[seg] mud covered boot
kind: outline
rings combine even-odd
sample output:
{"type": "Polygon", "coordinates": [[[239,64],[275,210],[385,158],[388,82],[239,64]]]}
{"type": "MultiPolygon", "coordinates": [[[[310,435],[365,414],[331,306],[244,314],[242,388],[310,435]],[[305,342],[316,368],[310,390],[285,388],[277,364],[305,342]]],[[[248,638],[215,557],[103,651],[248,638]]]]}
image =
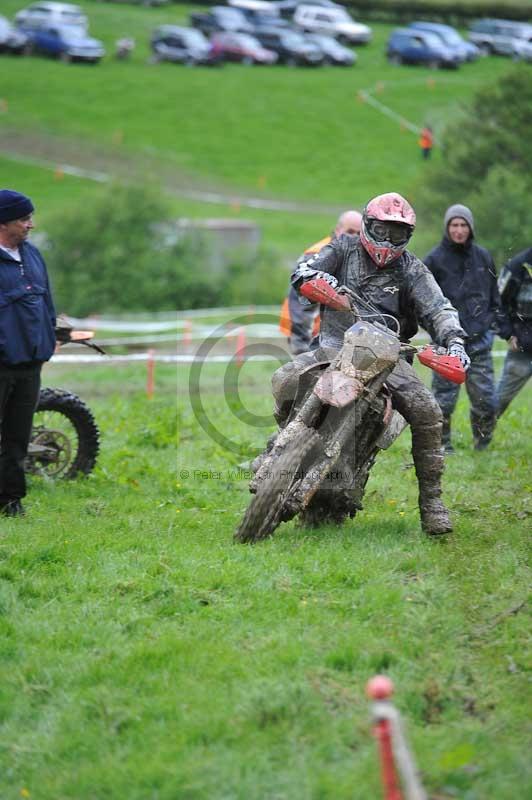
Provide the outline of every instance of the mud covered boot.
{"type": "Polygon", "coordinates": [[[422,531],[428,535],[433,536],[443,535],[452,532],[452,525],[448,510],[440,498],[441,491],[439,487],[425,487],[420,491],[419,500],[419,506],[422,531]]]}
{"type": "Polygon", "coordinates": [[[442,431],[442,446],[444,454],[454,454],[454,448],[452,444],[451,437],[451,417],[444,416],[443,420],[442,431]]]}
{"type": "MultiPolygon", "coordinates": [[[[431,536],[439,536],[452,531],[452,525],[448,511],[441,499],[441,479],[444,467],[444,456],[441,449],[425,449],[421,447],[420,437],[413,437],[413,454],[419,488],[419,507],[422,531],[431,536]]],[[[439,431],[429,430],[431,434],[437,433],[439,439],[439,431]]]]}

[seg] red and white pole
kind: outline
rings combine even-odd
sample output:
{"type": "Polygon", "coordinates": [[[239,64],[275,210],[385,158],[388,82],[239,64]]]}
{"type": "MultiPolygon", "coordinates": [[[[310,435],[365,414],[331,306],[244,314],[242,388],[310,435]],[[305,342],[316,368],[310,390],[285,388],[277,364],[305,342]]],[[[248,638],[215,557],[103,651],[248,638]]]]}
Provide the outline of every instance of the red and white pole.
{"type": "Polygon", "coordinates": [[[246,335],[245,326],[241,326],[238,330],[235,357],[236,355],[236,362],[239,367],[243,365],[246,345],[246,335]]]}
{"type": "Polygon", "coordinates": [[[393,685],[390,679],[384,676],[376,676],[367,683],[366,693],[369,698],[373,700],[372,708],[374,720],[374,734],[378,742],[381,766],[381,773],[384,800],[403,800],[399,785],[393,754],[391,725],[388,715],[382,712],[384,703],[391,695],[393,691],[393,685]]]}
{"type": "Polygon", "coordinates": [[[153,398],[154,392],[154,377],[155,367],[154,350],[149,348],[147,359],[147,367],[146,390],[146,394],[149,399],[153,398]]]}
{"type": "Polygon", "coordinates": [[[189,346],[192,342],[192,321],[189,319],[185,319],[183,326],[183,337],[182,335],[183,344],[189,346]]]}
{"type": "Polygon", "coordinates": [[[378,675],[371,679],[366,686],[366,694],[372,701],[372,711],[375,724],[374,733],[379,742],[381,761],[381,769],[384,792],[384,800],[402,800],[403,796],[399,787],[397,771],[399,771],[405,795],[405,800],[427,800],[426,794],[421,784],[413,755],[408,746],[402,725],[399,713],[390,701],[394,688],[392,681],[386,676],[378,675]]]}

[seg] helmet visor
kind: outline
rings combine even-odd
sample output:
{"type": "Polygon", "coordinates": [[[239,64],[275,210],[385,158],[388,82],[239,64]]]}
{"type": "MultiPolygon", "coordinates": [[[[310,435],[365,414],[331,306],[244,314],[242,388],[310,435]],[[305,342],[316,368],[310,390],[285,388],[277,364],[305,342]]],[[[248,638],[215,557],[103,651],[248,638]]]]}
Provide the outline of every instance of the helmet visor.
{"type": "Polygon", "coordinates": [[[368,225],[370,234],[376,242],[388,242],[396,246],[405,245],[409,240],[412,232],[411,227],[405,224],[393,222],[385,222],[378,220],[370,220],[368,225]]]}

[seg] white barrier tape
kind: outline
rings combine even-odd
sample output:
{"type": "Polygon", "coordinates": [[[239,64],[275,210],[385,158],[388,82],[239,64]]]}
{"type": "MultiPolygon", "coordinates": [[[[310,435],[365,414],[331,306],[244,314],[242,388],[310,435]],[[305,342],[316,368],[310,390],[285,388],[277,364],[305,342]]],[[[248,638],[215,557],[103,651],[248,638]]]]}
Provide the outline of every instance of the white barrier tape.
{"type": "MultiPolygon", "coordinates": [[[[152,344],[168,342],[202,341],[209,338],[226,338],[238,336],[240,328],[230,328],[224,329],[199,327],[192,332],[169,334],[155,334],[151,336],[123,337],[97,339],[97,343],[102,347],[111,346],[127,346],[141,344],[152,344]]],[[[246,338],[262,339],[285,338],[276,326],[251,326],[245,326],[246,338]]]]}
{"type": "Polygon", "coordinates": [[[280,312],[280,306],[273,306],[252,307],[248,306],[213,309],[200,309],[192,311],[176,311],[173,319],[158,320],[110,319],[95,317],[78,318],[67,316],[65,317],[73,327],[81,329],[102,330],[130,332],[161,332],[190,327],[191,318],[218,316],[238,317],[246,314],[250,316],[261,315],[271,315],[278,319],[280,312]]]}
{"type": "MultiPolygon", "coordinates": [[[[262,355],[240,356],[235,353],[216,356],[199,357],[195,354],[179,354],[150,353],[149,352],[119,355],[91,355],[57,354],[52,357],[51,363],[61,363],[78,364],[87,363],[105,364],[123,362],[143,362],[151,358],[156,361],[175,363],[190,363],[197,362],[228,363],[238,358],[247,361],[279,361],[278,357],[266,354],[262,355]]],[[[497,351],[492,354],[494,358],[506,356],[506,351],[497,351]]],[[[292,358],[287,351],[286,356],[292,358]]]]}
{"type": "MultiPolygon", "coordinates": [[[[85,355],[69,355],[61,354],[53,356],[50,363],[65,364],[91,364],[108,365],[113,363],[140,362],[145,362],[151,359],[156,362],[173,363],[228,363],[235,360],[250,361],[272,361],[279,362],[279,358],[271,355],[254,355],[249,357],[232,354],[214,356],[200,357],[195,354],[186,354],[137,353],[133,354],[111,356],[85,355]]],[[[292,357],[286,353],[287,359],[292,357]]]]}

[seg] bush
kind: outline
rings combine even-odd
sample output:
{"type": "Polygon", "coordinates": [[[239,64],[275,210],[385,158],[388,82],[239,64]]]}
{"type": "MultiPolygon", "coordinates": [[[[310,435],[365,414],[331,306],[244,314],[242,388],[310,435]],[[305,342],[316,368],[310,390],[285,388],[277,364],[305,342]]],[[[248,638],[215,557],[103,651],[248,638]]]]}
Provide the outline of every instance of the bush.
{"type": "Polygon", "coordinates": [[[171,207],[156,188],[113,186],[106,190],[91,208],[73,209],[51,220],[48,231],[50,244],[47,255],[57,307],[72,315],[83,316],[92,313],[124,311],[156,311],[197,308],[238,303],[265,303],[278,300],[286,291],[287,271],[276,265],[279,259],[272,253],[262,252],[252,260],[241,258],[229,264],[221,274],[212,274],[210,269],[209,242],[200,236],[187,236],[172,244],[165,244],[164,222],[172,218],[171,207]]]}

